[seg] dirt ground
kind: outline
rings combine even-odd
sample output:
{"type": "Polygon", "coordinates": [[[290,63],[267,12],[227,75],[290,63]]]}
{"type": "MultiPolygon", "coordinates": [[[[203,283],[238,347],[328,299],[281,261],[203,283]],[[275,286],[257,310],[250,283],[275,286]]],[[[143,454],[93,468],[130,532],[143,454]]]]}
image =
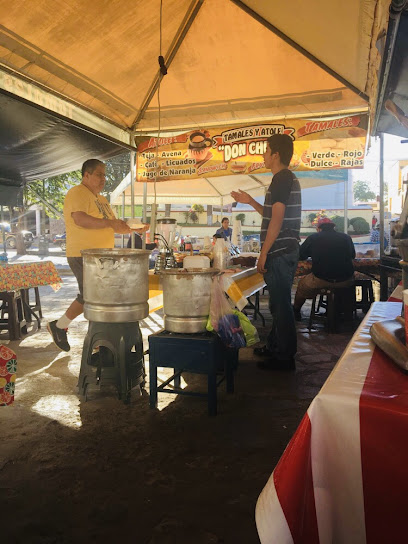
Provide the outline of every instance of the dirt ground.
{"type": "MultiPolygon", "coordinates": [[[[40,288],[44,315],[42,329],[18,342],[3,341],[18,353],[18,374],[15,404],[0,409],[0,489],[2,508],[1,542],[26,544],[131,542],[138,544],[250,544],[259,542],[254,517],[257,498],[312,400],[317,393],[345,348],[354,329],[330,336],[321,330],[307,332],[304,322],[298,324],[299,348],[296,373],[269,372],[258,369],[251,348],[242,349],[235,379],[235,393],[227,395],[222,385],[219,391],[219,414],[208,418],[206,399],[159,394],[159,410],[149,409],[148,384],[143,395],[134,394],[130,405],[125,405],[112,395],[96,395],[87,402],[81,401],[76,394],[82,346],[87,326],[85,319],[79,319],[70,329],[71,353],[62,353],[51,343],[44,323],[61,315],[75,292],[74,278],[67,276],[61,290],[55,294],[49,287],[40,288]]],[[[147,335],[161,328],[161,315],[155,314],[144,322],[142,330],[147,350],[147,335]]],[[[185,388],[193,390],[205,390],[205,376],[185,375],[185,388]]],[[[264,314],[267,318],[266,297],[261,297],[264,314]]],[[[259,327],[261,339],[268,329],[259,327]]]]}

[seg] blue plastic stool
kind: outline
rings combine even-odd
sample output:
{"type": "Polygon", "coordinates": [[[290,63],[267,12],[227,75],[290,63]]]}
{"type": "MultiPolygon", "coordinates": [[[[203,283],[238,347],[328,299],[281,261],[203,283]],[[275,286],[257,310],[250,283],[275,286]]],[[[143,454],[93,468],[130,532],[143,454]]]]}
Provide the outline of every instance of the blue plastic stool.
{"type": "Polygon", "coordinates": [[[204,397],[208,397],[208,414],[214,417],[217,413],[217,387],[225,378],[226,384],[226,390],[229,394],[234,392],[234,378],[233,373],[238,363],[238,350],[226,348],[216,334],[208,332],[197,334],[182,334],[160,331],[149,336],[150,409],[157,408],[158,392],[204,397]],[[208,393],[186,391],[180,388],[180,379],[183,372],[207,374],[208,378],[208,393]],[[157,380],[157,367],[174,368],[174,374],[158,387],[157,380]],[[165,389],[171,381],[174,381],[174,389],[165,389]],[[217,375],[221,374],[221,378],[217,382],[217,375]]]}

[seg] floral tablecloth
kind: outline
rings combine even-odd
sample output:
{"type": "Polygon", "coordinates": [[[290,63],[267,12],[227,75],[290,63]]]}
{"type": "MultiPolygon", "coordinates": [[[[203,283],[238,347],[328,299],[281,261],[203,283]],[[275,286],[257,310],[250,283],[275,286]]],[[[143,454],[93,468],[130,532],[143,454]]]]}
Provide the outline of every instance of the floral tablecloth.
{"type": "Polygon", "coordinates": [[[49,285],[56,291],[61,287],[62,281],[54,265],[51,261],[46,261],[39,263],[24,263],[0,265],[0,292],[31,288],[40,286],[49,285]]]}

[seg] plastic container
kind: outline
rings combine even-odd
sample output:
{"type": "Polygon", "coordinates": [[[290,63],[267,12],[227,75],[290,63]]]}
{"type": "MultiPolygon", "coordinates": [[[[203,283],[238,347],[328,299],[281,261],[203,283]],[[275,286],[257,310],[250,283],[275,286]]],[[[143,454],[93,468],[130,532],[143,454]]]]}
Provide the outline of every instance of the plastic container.
{"type": "Polygon", "coordinates": [[[184,257],[183,262],[183,268],[188,269],[186,270],[197,269],[203,269],[210,268],[210,260],[207,256],[201,255],[195,255],[193,256],[188,256],[184,257]]]}
{"type": "Polygon", "coordinates": [[[230,255],[228,247],[224,239],[222,238],[217,238],[213,250],[213,267],[220,270],[225,270],[230,263],[230,255]]]}
{"type": "Polygon", "coordinates": [[[354,245],[357,258],[379,258],[380,254],[380,243],[372,242],[368,242],[356,243],[355,241],[354,245]]]}

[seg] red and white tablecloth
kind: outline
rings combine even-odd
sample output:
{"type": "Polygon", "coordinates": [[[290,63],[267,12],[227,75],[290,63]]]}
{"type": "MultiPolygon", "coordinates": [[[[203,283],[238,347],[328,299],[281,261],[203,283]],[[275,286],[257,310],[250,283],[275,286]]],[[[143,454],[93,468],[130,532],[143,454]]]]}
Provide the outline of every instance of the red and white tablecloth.
{"type": "Polygon", "coordinates": [[[256,507],[256,521],[261,544],[314,544],[351,543],[386,544],[408,542],[407,510],[408,474],[408,378],[371,340],[368,328],[378,320],[393,319],[401,313],[401,302],[375,302],[323,387],[312,403],[261,494],[256,507]]]}

